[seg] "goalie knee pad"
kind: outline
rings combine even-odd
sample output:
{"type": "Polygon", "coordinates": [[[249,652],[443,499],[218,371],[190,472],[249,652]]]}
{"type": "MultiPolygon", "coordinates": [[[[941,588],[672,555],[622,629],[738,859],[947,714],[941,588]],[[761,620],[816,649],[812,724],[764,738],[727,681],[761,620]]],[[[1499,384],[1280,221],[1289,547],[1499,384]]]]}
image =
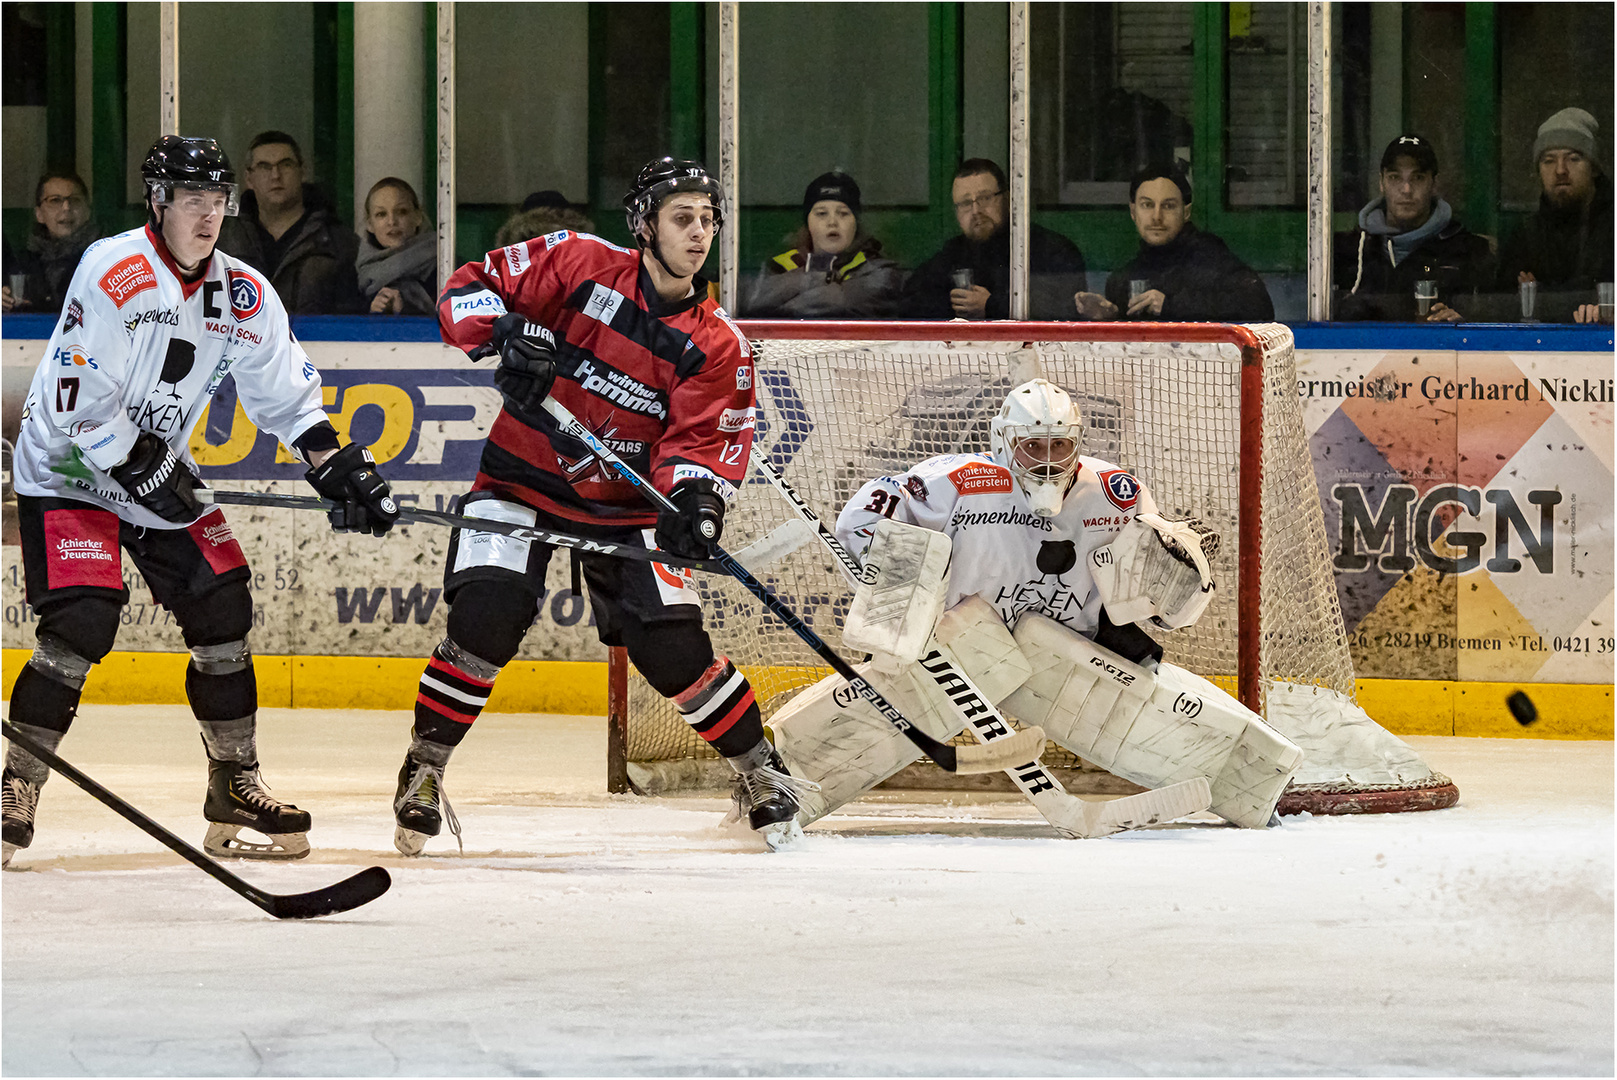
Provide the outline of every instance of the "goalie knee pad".
{"type": "Polygon", "coordinates": [[[1202,775],[1212,787],[1212,812],[1241,826],[1261,828],[1269,822],[1282,791],[1302,762],[1302,751],[1211,682],[1172,664],[1161,664],[1155,673],[1127,661],[1047,618],[1024,614],[1013,636],[1034,669],[1031,677],[1004,701],[1005,708],[1024,722],[1042,725],[1050,738],[1072,752],[1128,780],[1153,789],[1202,775]]]}

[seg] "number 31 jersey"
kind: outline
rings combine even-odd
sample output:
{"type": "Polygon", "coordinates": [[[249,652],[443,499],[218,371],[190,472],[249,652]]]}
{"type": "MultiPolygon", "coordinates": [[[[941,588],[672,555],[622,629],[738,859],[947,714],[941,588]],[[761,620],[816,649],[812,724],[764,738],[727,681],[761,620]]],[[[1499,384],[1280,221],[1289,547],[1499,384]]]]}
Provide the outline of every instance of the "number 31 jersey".
{"type": "Polygon", "coordinates": [[[1009,626],[1025,611],[1035,611],[1086,635],[1099,627],[1100,600],[1089,569],[1089,554],[1108,544],[1136,514],[1157,512],[1151,494],[1128,470],[1085,455],[1059,513],[1049,520],[1037,517],[1008,469],[984,454],[933,456],[898,476],[879,477],[866,483],[842,510],[836,524],[837,537],[862,562],[882,516],[941,532],[952,538],[948,608],[975,594],[994,605],[1009,626]]]}
{"type": "Polygon", "coordinates": [[[188,441],[203,411],[226,375],[233,375],[242,408],[250,420],[288,445],[325,417],[319,374],[291,334],[282,302],[256,271],[216,249],[202,278],[186,283],[162,240],[147,226],[98,241],[86,250],[67,290],[67,301],[32,382],[24,408],[14,459],[14,488],[23,495],[74,498],[111,510],[132,524],[163,529],[181,528],[138,505],[106,471],[124,462],[141,431],[159,435],[182,462],[193,463],[188,441]]]}

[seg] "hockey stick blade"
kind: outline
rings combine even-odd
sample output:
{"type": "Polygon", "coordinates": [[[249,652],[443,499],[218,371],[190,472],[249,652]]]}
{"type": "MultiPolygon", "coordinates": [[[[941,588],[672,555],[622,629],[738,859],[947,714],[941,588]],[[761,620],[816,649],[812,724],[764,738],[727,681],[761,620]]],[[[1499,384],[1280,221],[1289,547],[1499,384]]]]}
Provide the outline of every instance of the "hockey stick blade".
{"type": "Polygon", "coordinates": [[[1105,801],[1071,800],[1076,806],[1065,803],[1055,804],[1045,813],[1052,826],[1081,838],[1098,838],[1176,819],[1207,810],[1212,800],[1209,783],[1204,776],[1195,778],[1138,794],[1105,801]]]}
{"type": "Polygon", "coordinates": [[[1037,762],[1043,754],[1047,740],[1042,727],[1034,725],[1020,729],[1011,735],[980,744],[955,747],[956,759],[955,772],[961,775],[998,772],[1037,762]]]}
{"type": "Polygon", "coordinates": [[[47,750],[22,733],[11,721],[0,719],[0,729],[7,738],[180,856],[274,917],[284,919],[305,919],[347,911],[372,901],[388,890],[392,881],[384,868],[374,866],[324,889],[301,894],[283,895],[265,892],[234,874],[105,788],[51,751],[47,750]]]}
{"type": "MultiPolygon", "coordinates": [[[[490,532],[592,554],[699,570],[716,574],[724,571],[714,562],[688,558],[616,542],[598,541],[541,528],[401,505],[398,520],[405,523],[424,523],[481,532],[490,532]]],[[[253,492],[238,492],[198,488],[193,492],[203,504],[255,506],[273,508],[314,510],[326,513],[336,508],[336,503],[317,497],[253,492]]]]}

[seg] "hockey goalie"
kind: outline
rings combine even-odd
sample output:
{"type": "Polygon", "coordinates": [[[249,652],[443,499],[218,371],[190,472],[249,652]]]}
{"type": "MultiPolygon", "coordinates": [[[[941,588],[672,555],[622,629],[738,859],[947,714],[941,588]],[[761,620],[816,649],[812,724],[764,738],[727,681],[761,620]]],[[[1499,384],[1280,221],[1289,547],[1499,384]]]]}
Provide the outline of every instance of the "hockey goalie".
{"type": "MultiPolygon", "coordinates": [[[[936,738],[952,738],[971,718],[936,671],[947,664],[1009,718],[1041,726],[1052,741],[1117,775],[1153,790],[1204,780],[1211,797],[1200,804],[1235,825],[1258,829],[1271,823],[1280,795],[1304,761],[1303,751],[1220,688],[1169,661],[1145,626],[1169,631],[1195,623],[1216,590],[1209,563],[1219,537],[1194,521],[1170,521],[1159,515],[1150,492],[1127,469],[1081,454],[1082,416],[1065,391],[1042,378],[1016,386],[991,424],[991,455],[953,454],[929,458],[902,474],[868,481],[840,512],[835,533],[863,570],[844,628],[845,645],[871,654],[863,671],[906,716],[936,738]]],[[[820,784],[806,796],[799,820],[806,825],[858,796],[921,756],[913,745],[832,677],[799,694],[769,723],[776,748],[794,775],[820,784]]],[[[1102,835],[1156,819],[1147,818],[1080,835],[1102,835]]]]}

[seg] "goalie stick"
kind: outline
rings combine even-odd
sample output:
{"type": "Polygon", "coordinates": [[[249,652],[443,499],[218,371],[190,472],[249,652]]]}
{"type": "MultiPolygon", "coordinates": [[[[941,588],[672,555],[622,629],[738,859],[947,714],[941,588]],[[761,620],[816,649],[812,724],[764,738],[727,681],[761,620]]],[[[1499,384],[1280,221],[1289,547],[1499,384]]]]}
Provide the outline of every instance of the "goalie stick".
{"type": "Polygon", "coordinates": [[[263,891],[229,871],[50,751],[45,749],[23,734],[8,720],[0,720],[0,729],[13,743],[45,763],[96,799],[194,865],[266,912],[279,919],[307,919],[348,911],[374,900],[390,889],[391,879],[385,868],[373,866],[325,888],[298,894],[276,894],[263,891]]]}
{"type": "MultiPolygon", "coordinates": [[[[807,626],[786,604],[777,598],[733,556],[714,544],[715,562],[737,580],[771,612],[784,623],[887,720],[946,771],[964,774],[998,771],[1039,755],[1044,741],[1042,729],[1029,727],[1000,742],[958,749],[932,738],[913,724],[807,626]]],[[[659,511],[679,512],[667,496],[650,485],[553,397],[547,397],[542,406],[557,422],[563,433],[584,442],[600,460],[637,488],[659,511]]]]}
{"type": "MultiPolygon", "coordinates": [[[[1036,759],[1004,769],[1011,781],[1057,831],[1070,838],[1094,838],[1206,810],[1212,801],[1208,780],[1199,777],[1143,793],[1106,801],[1087,801],[1072,795],[1036,759]]],[[[1002,740],[1014,730],[979,687],[937,649],[921,663],[939,685],[956,684],[968,692],[945,694],[972,734],[983,744],[1002,740]]],[[[842,543],[755,444],[751,454],[752,463],[805,523],[833,558],[852,587],[864,580],[863,570],[842,543]]]]}
{"type": "MultiPolygon", "coordinates": [[[[407,523],[434,524],[471,531],[490,532],[586,553],[721,573],[725,571],[717,562],[692,559],[626,544],[594,540],[549,530],[491,519],[478,518],[446,512],[401,506],[398,520],[407,523]]],[[[337,507],[336,503],[317,497],[267,493],[223,491],[209,488],[196,488],[193,493],[202,504],[263,506],[329,512],[337,507]]]]}

